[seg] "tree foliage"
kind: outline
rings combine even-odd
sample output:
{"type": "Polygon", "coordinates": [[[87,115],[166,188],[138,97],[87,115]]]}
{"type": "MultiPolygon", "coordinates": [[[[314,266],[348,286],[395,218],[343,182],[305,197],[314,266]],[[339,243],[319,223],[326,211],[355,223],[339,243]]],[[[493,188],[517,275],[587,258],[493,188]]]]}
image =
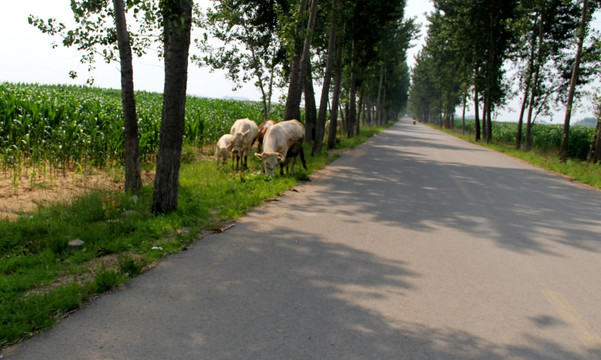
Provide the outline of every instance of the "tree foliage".
{"type": "MultiPolygon", "coordinates": [[[[117,40],[117,31],[114,21],[114,8],[105,0],[71,0],[71,8],[75,25],[72,29],[64,23],[52,18],[46,20],[33,14],[28,17],[29,23],[43,32],[53,36],[61,37],[61,44],[66,47],[74,47],[82,53],[80,61],[88,66],[88,75],[87,84],[92,85],[94,81],[92,70],[94,70],[97,56],[106,62],[119,61],[119,50],[117,40]]],[[[143,56],[154,41],[158,41],[158,17],[160,13],[157,0],[150,1],[138,0],[125,0],[125,11],[131,19],[130,25],[135,23],[135,28],[128,31],[131,49],[136,56],[143,56]]],[[[69,75],[73,78],[79,77],[76,71],[70,71],[69,75]]],[[[59,46],[55,42],[54,47],[59,46]]]]}
{"type": "Polygon", "coordinates": [[[202,50],[203,56],[194,56],[193,60],[200,66],[209,66],[213,69],[222,69],[227,71],[225,75],[235,83],[234,89],[240,88],[242,84],[254,80],[254,85],[260,90],[264,107],[264,116],[266,120],[270,110],[274,84],[281,72],[286,53],[279,35],[281,31],[281,21],[277,20],[282,16],[281,7],[274,1],[238,0],[224,0],[215,3],[213,8],[209,8],[197,21],[205,32],[201,38],[195,40],[197,47],[202,50]]]}
{"type": "Polygon", "coordinates": [[[452,117],[461,102],[465,112],[468,96],[473,102],[472,110],[475,116],[476,140],[483,138],[489,142],[493,136],[491,123],[492,115],[496,109],[502,108],[510,97],[520,95],[522,105],[520,113],[516,146],[520,147],[522,143],[522,121],[526,123],[526,149],[532,144],[532,126],[539,115],[549,115],[554,102],[564,104],[569,108],[569,90],[577,52],[579,25],[585,24],[584,45],[578,67],[580,71],[574,79],[574,97],[579,98],[578,86],[589,82],[599,61],[591,41],[586,42],[591,16],[599,5],[599,1],[588,1],[590,12],[582,19],[583,0],[546,0],[492,1],[476,0],[469,2],[458,0],[434,0],[434,11],[428,16],[429,26],[425,47],[416,59],[416,64],[412,71],[412,84],[410,94],[410,109],[415,116],[424,121],[436,122],[441,125],[452,126],[452,117]],[[511,77],[505,72],[511,68],[511,77]]]}

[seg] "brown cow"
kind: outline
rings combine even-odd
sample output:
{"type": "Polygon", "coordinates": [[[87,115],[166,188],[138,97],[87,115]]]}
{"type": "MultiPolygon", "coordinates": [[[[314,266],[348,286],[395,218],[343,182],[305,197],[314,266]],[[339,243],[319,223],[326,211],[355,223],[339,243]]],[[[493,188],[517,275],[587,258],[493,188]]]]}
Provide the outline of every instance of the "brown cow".
{"type": "Polygon", "coordinates": [[[262,153],[262,146],[264,137],[267,131],[272,125],[276,124],[276,121],[272,120],[266,120],[259,125],[258,130],[257,138],[258,146],[258,151],[262,153]]]}

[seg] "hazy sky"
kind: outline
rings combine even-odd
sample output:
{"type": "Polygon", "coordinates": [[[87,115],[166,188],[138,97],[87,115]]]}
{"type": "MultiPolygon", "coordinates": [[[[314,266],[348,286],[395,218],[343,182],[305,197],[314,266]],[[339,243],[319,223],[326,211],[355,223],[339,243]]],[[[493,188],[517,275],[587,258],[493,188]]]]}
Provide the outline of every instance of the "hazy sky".
{"type": "MultiPolygon", "coordinates": [[[[73,19],[68,0],[22,0],[3,2],[0,18],[0,50],[3,54],[0,58],[0,81],[52,84],[60,83],[71,84],[84,84],[87,77],[87,66],[79,63],[80,55],[76,50],[59,47],[52,49],[52,43],[61,41],[42,33],[26,22],[30,13],[45,19],[53,18],[66,23],[73,19]],[[74,81],[68,75],[70,70],[76,70],[80,77],[74,81]]],[[[201,96],[214,97],[239,96],[255,100],[260,100],[260,93],[251,84],[235,92],[232,91],[232,83],[220,72],[211,73],[206,69],[201,69],[191,64],[189,68],[188,93],[201,96]]],[[[163,88],[163,65],[157,58],[156,53],[149,52],[145,57],[135,60],[134,69],[135,89],[161,92],[163,88]]],[[[107,65],[99,61],[93,74],[95,86],[116,88],[120,87],[120,77],[117,63],[107,65]]],[[[422,0],[409,0],[407,12],[409,16],[422,16],[427,11],[431,10],[431,2],[422,0]]],[[[199,0],[200,6],[205,7],[210,5],[210,0],[199,0]]]]}
{"type": "MultiPolygon", "coordinates": [[[[68,0],[21,0],[19,1],[4,1],[0,15],[0,81],[51,84],[84,84],[88,76],[87,66],[80,63],[80,54],[74,49],[68,49],[60,46],[52,50],[52,43],[61,41],[42,33],[26,22],[30,13],[45,19],[53,18],[66,23],[73,19],[68,0]],[[76,70],[79,74],[79,79],[71,80],[68,75],[70,70],[76,70]]],[[[260,100],[260,92],[251,84],[232,92],[233,83],[226,79],[223,72],[211,72],[205,68],[201,69],[191,64],[189,68],[188,93],[199,96],[219,98],[226,97],[242,97],[254,100],[260,100]]],[[[136,90],[145,90],[159,92],[163,91],[163,65],[152,51],[148,55],[134,61],[134,82],[136,90]]],[[[95,81],[94,85],[99,87],[120,88],[120,80],[118,63],[105,64],[100,59],[93,74],[95,81]]],[[[406,17],[416,17],[419,24],[426,25],[425,14],[433,9],[430,0],[407,0],[406,17]]],[[[410,67],[413,63],[413,57],[421,47],[426,30],[424,26],[421,38],[408,53],[410,67]]],[[[506,120],[517,117],[515,109],[517,105],[509,105],[514,108],[503,111],[498,118],[506,120]]],[[[205,7],[210,6],[210,0],[199,0],[200,6],[205,7]]],[[[557,115],[554,122],[561,121],[557,115]]]]}

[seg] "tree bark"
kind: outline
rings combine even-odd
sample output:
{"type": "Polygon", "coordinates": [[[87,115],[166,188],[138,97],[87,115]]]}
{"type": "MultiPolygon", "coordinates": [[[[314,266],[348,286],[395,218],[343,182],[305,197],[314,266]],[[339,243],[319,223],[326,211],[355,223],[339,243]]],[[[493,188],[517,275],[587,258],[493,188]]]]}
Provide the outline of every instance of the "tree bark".
{"type": "Polygon", "coordinates": [[[598,118],[592,141],[587,159],[587,163],[598,163],[601,158],[599,154],[601,147],[601,119],[598,118]]]}
{"type": "Polygon", "coordinates": [[[187,74],[193,0],[173,0],[162,2],[164,22],[164,53],[165,69],[164,92],[162,116],[153,198],[151,209],[154,214],[164,214],[177,210],[178,204],[179,175],[185,120],[185,108],[187,84],[187,74]]]}
{"type": "Polygon", "coordinates": [[[291,67],[290,81],[288,91],[285,108],[284,120],[295,119],[300,120],[300,106],[304,81],[305,76],[310,55],[310,50],[316,18],[318,0],[312,0],[310,13],[302,52],[297,64],[295,63],[295,59],[293,59],[293,67],[291,67]]]}
{"type": "Polygon", "coordinates": [[[317,117],[316,113],[317,113],[313,83],[312,78],[311,64],[310,61],[307,65],[307,73],[305,77],[305,81],[304,85],[305,91],[304,90],[305,102],[305,129],[306,133],[305,138],[306,141],[311,142],[315,139],[317,117]]]}
{"type": "Polygon", "coordinates": [[[357,40],[353,39],[352,45],[351,68],[351,78],[349,100],[349,107],[347,128],[347,134],[348,138],[353,138],[355,135],[355,129],[357,118],[356,94],[357,74],[357,40]]]}
{"type": "Polygon", "coordinates": [[[328,148],[331,149],[335,147],[336,141],[337,122],[338,116],[338,108],[340,97],[340,93],[342,81],[342,73],[343,51],[343,42],[340,38],[337,48],[336,55],[336,67],[335,80],[332,103],[332,108],[330,118],[330,126],[328,136],[328,148]]]}
{"type": "Polygon", "coordinates": [[[138,127],[133,77],[132,53],[129,35],[127,28],[124,5],[123,0],[113,0],[115,25],[116,25],[120,60],[121,74],[121,96],[123,109],[124,123],[124,134],[125,178],[125,192],[138,193],[142,187],[138,127]]]}
{"type": "Polygon", "coordinates": [[[364,90],[364,86],[362,86],[361,85],[359,94],[358,113],[355,129],[355,134],[358,135],[360,134],[362,113],[363,113],[364,101],[365,92],[364,90]]]}
{"type": "MultiPolygon", "coordinates": [[[[475,119],[475,141],[480,141],[481,137],[480,136],[480,131],[479,110],[479,94],[477,84],[477,76],[474,76],[475,81],[474,90],[474,97],[475,119]]],[[[477,75],[477,72],[474,74],[477,75]]]]}
{"type": "Polygon", "coordinates": [[[377,125],[381,125],[382,124],[382,120],[383,98],[383,94],[385,66],[383,62],[380,68],[380,76],[378,89],[378,93],[376,103],[376,117],[375,121],[377,125]]]}
{"type": "Polygon", "coordinates": [[[464,91],[463,95],[462,104],[463,102],[462,113],[462,135],[465,135],[465,116],[467,104],[467,91],[464,91]]]}
{"type": "Polygon", "coordinates": [[[530,78],[528,78],[527,81],[526,88],[524,93],[524,97],[522,103],[520,111],[520,115],[518,121],[516,139],[516,149],[521,149],[523,125],[523,120],[526,104],[528,97],[530,89],[529,90],[530,84],[530,78]]]}
{"type": "Polygon", "coordinates": [[[320,101],[319,111],[316,123],[316,128],[315,137],[312,150],[312,155],[320,154],[323,143],[324,130],[327,114],[327,106],[330,90],[330,86],[336,53],[336,38],[337,16],[337,0],[332,0],[332,10],[329,36],[328,43],[326,66],[325,70],[320,101]]]}
{"type": "Polygon", "coordinates": [[[570,86],[569,90],[563,129],[562,141],[560,149],[560,161],[564,162],[567,160],[568,152],[569,135],[571,115],[576,84],[577,82],[581,55],[585,34],[586,36],[587,8],[587,0],[583,0],[582,15],[580,29],[578,37],[578,43],[576,55],[572,71],[570,86]]]}
{"type": "MultiPolygon", "coordinates": [[[[527,102],[530,94],[531,88],[532,77],[534,65],[536,35],[534,31],[530,41],[530,56],[528,61],[528,65],[526,77],[526,84],[524,92],[524,96],[522,102],[518,124],[516,139],[516,149],[521,149],[522,137],[523,119],[527,102]]],[[[526,138],[526,142],[528,142],[528,135],[526,138]]]]}

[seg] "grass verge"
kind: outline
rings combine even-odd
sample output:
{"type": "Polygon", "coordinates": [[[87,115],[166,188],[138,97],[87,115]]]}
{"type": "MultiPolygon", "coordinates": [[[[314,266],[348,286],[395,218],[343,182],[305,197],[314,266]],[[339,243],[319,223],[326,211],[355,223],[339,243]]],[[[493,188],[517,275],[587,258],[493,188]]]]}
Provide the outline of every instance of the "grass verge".
{"type": "MultiPolygon", "coordinates": [[[[249,170],[242,172],[232,172],[230,168],[220,169],[210,160],[183,162],[180,177],[178,212],[163,216],[153,216],[150,211],[153,190],[147,186],[139,196],[130,196],[119,193],[93,192],[69,203],[55,204],[24,215],[13,221],[0,220],[0,349],[34,335],[48,328],[97,294],[109,291],[156,264],[166,254],[181,251],[207,231],[221,231],[225,224],[238,218],[267,199],[275,197],[294,186],[309,174],[324,167],[337,156],[337,152],[324,152],[321,156],[307,157],[307,171],[298,171],[294,174],[269,178],[260,173],[260,162],[253,156],[249,156],[249,170]],[[84,245],[75,250],[69,243],[82,240],[84,245]]],[[[367,127],[354,139],[342,139],[337,148],[349,148],[358,145],[383,129],[367,127]]],[[[305,144],[305,153],[310,154],[309,144],[305,144]]],[[[186,158],[193,158],[188,148],[186,158]]]]}
{"type": "Polygon", "coordinates": [[[491,143],[481,142],[477,142],[471,137],[462,134],[457,131],[445,129],[429,124],[433,128],[463,139],[470,142],[523,160],[537,166],[566,176],[581,183],[589,185],[601,190],[601,164],[590,164],[585,161],[574,159],[569,159],[565,162],[560,162],[559,151],[544,151],[535,148],[529,151],[521,149],[516,149],[514,145],[492,141],[491,143]]]}

